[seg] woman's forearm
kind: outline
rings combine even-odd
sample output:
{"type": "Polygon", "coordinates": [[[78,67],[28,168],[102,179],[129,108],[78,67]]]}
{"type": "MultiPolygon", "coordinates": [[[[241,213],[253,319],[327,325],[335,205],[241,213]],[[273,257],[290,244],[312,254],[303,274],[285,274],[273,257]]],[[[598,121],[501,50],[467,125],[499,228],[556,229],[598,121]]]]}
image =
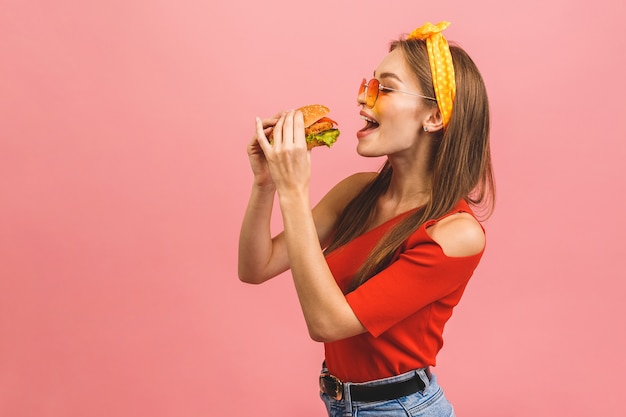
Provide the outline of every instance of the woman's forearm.
{"type": "Polygon", "coordinates": [[[286,269],[287,265],[286,254],[279,256],[274,249],[275,241],[281,239],[272,239],[270,226],[275,192],[275,186],[260,187],[254,184],[251,192],[250,199],[242,223],[239,240],[238,269],[239,278],[244,282],[253,283],[261,283],[286,269]],[[278,265],[282,261],[282,265],[278,265]]]}
{"type": "Polygon", "coordinates": [[[363,327],[354,314],[341,290],[337,284],[325,260],[320,244],[311,212],[308,197],[305,192],[300,194],[280,198],[280,202],[283,219],[285,240],[295,287],[309,332],[312,339],[324,342],[341,339],[364,331],[363,327]]]}

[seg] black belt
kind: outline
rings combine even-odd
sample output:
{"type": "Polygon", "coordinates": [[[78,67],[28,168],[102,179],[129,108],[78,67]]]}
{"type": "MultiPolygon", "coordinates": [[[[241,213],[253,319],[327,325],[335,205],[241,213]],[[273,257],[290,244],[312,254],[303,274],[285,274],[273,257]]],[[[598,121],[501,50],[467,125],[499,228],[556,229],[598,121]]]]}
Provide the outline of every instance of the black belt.
{"type": "MultiPolygon", "coordinates": [[[[391,382],[379,385],[349,385],[351,401],[367,402],[382,401],[395,399],[415,393],[424,390],[426,385],[419,375],[417,374],[407,380],[395,382],[391,382]]],[[[320,390],[336,400],[341,400],[343,397],[343,383],[337,378],[327,372],[323,372],[319,377],[320,390]]],[[[430,371],[426,367],[426,374],[430,379],[430,371]]]]}

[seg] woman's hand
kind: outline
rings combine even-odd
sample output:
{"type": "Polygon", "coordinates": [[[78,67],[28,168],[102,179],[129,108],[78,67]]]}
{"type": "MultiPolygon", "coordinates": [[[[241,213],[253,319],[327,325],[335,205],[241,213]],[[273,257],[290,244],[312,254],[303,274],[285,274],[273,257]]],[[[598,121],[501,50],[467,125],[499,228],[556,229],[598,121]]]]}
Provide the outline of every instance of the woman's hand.
{"type": "Polygon", "coordinates": [[[300,192],[308,189],[310,174],[310,152],[308,151],[305,137],[303,116],[300,111],[291,110],[280,115],[273,128],[273,141],[271,145],[266,135],[266,123],[257,117],[256,134],[257,142],[263,153],[270,175],[280,195],[292,191],[300,192]]]}
{"type": "MultiPolygon", "coordinates": [[[[247,147],[247,151],[249,159],[254,176],[255,185],[262,187],[274,186],[265,155],[259,143],[258,122],[257,120],[257,126],[255,126],[255,133],[252,138],[247,147]]],[[[270,118],[264,119],[260,121],[261,127],[262,137],[265,138],[270,134],[283,113],[281,112],[270,118]]]]}

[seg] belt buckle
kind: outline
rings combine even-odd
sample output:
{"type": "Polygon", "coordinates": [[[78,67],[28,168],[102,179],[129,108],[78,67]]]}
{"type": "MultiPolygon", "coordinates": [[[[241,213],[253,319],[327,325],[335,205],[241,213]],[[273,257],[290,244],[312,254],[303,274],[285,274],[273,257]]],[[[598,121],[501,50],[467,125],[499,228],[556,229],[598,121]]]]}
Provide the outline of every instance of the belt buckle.
{"type": "Polygon", "coordinates": [[[320,375],[319,382],[320,386],[320,390],[328,395],[332,398],[339,401],[343,398],[343,383],[339,379],[328,372],[324,372],[320,375]]]}

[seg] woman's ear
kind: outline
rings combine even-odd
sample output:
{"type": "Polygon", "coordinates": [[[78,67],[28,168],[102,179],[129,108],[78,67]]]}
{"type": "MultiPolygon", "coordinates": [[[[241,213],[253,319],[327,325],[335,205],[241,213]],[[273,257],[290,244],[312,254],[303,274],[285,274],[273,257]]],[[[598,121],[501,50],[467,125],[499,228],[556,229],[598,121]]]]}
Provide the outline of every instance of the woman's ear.
{"type": "Polygon", "coordinates": [[[424,122],[423,127],[424,131],[432,133],[441,130],[443,127],[443,122],[442,118],[441,113],[438,108],[434,108],[427,118],[424,122]]]}

